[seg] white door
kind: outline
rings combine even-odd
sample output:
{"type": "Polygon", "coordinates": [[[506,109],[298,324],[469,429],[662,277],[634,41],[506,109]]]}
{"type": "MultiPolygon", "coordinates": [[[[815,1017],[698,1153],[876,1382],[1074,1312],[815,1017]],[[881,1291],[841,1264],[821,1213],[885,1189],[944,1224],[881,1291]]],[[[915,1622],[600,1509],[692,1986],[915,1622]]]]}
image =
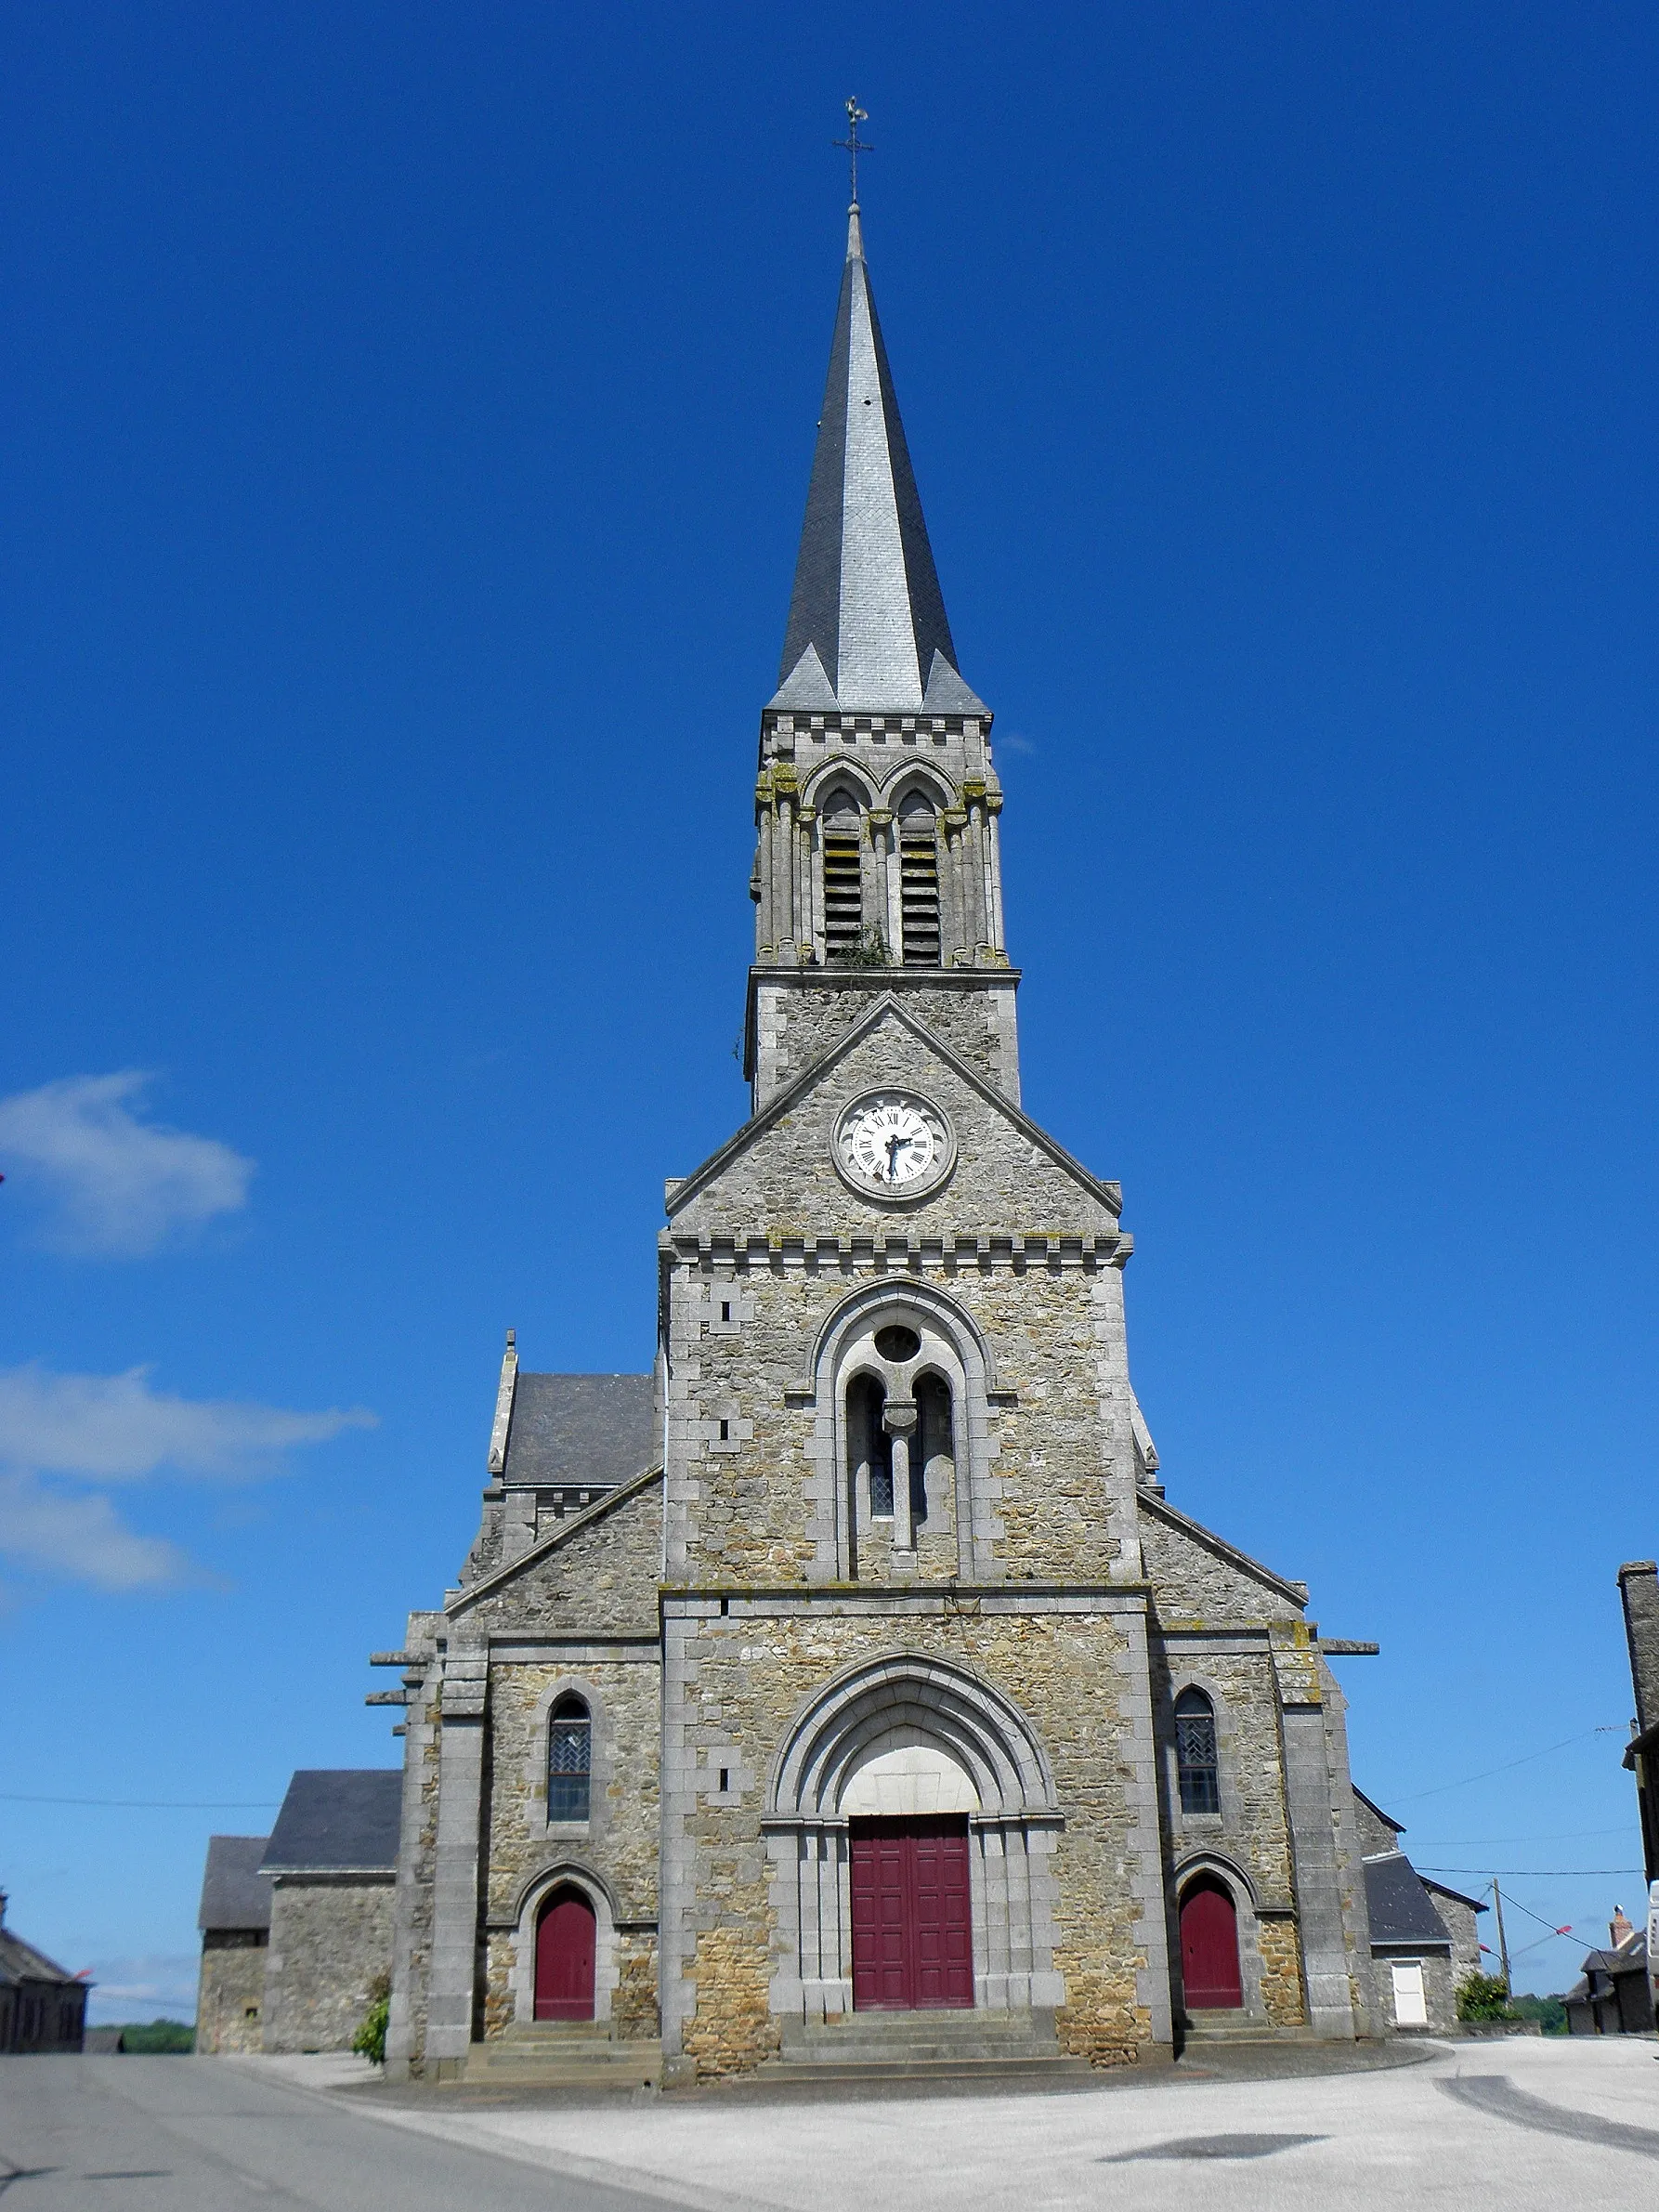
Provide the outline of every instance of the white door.
{"type": "Polygon", "coordinates": [[[1428,2016],[1421,1963],[1415,1961],[1394,1961],[1391,1967],[1395,2022],[1400,2027],[1428,2024],[1428,2016]]]}

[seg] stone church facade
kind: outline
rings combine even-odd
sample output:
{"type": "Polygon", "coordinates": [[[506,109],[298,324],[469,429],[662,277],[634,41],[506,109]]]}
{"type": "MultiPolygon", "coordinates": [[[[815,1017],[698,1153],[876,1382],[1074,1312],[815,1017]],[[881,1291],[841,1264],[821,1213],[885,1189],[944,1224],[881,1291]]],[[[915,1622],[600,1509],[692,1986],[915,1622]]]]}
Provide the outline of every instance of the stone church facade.
{"type": "Polygon", "coordinates": [[[779,683],[761,716],[746,1051],[752,1114],[716,1155],[666,1188],[655,1371],[614,1378],[522,1373],[508,1340],[477,1544],[440,1608],[411,1614],[402,1652],[405,1759],[388,2052],[392,2072],[473,2073],[537,2039],[660,2051],[668,2080],[747,2074],[878,2016],[964,2016],[1096,2066],[1131,2062],[1218,2030],[1343,2039],[1376,2033],[1365,1883],[1340,1695],[1303,1588],[1255,1562],[1169,1504],[1128,1368],[1121,1190],[1068,1156],[1022,1107],[1014,970],[1005,938],[991,714],[960,674],[873,304],[855,208],[779,683]]]}

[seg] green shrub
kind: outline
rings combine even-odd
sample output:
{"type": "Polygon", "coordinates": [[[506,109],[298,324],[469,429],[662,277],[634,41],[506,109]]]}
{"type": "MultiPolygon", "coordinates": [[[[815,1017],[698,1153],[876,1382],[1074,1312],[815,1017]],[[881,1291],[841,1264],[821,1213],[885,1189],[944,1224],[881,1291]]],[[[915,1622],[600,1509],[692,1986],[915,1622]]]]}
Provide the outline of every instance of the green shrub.
{"type": "Polygon", "coordinates": [[[353,2037],[350,2048],[355,2052],[367,2057],[374,2065],[385,2065],[385,2044],[389,2014],[389,1978],[382,1973],[370,1985],[370,2007],[353,2037]]]}
{"type": "Polygon", "coordinates": [[[1560,1994],[1543,1996],[1524,1995],[1512,1997],[1511,2004],[1513,2015],[1520,2018],[1539,2021],[1545,2035],[1564,2035],[1568,2032],[1565,2001],[1560,1994]]]}
{"type": "Polygon", "coordinates": [[[159,2017],[149,2024],[125,2024],[120,2029],[123,2051],[131,2054],[188,2054],[194,2050],[196,2031],[192,2024],[159,2017]]]}
{"type": "Polygon", "coordinates": [[[1458,2019],[1470,2022],[1497,2022],[1518,2017],[1511,2008],[1508,1988],[1502,1977],[1471,1972],[1457,1988],[1457,2010],[1458,2019]]]}

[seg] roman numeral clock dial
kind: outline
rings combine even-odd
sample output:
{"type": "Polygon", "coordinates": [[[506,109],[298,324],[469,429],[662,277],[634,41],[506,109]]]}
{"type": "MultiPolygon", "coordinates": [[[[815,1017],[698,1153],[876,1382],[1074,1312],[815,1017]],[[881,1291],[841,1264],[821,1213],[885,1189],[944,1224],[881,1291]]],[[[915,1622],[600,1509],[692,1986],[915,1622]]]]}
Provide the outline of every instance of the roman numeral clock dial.
{"type": "Polygon", "coordinates": [[[891,1203],[913,1200],[934,1191],[945,1180],[955,1161],[955,1136],[944,1114],[930,1102],[908,1092],[895,1090],[874,1093],[849,1104],[837,1119],[833,1146],[834,1160],[844,1180],[860,1194],[891,1203]]]}

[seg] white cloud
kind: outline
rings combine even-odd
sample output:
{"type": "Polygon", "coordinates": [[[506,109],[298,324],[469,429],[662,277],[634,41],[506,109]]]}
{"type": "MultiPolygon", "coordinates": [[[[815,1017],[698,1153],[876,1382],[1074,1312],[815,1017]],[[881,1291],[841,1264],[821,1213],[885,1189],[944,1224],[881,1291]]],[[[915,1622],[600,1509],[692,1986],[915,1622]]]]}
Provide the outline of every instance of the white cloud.
{"type": "Polygon", "coordinates": [[[20,1565],[53,1576],[87,1582],[102,1590],[123,1591],[176,1587],[194,1578],[187,1556],[168,1541],[137,1534],[125,1526],[109,1498],[100,1493],[69,1493],[46,1487],[28,1471],[0,1472],[0,1553],[20,1565]]]}
{"type": "Polygon", "coordinates": [[[255,1164],[218,1141],[146,1122],[133,1111],[152,1078],[130,1070],[104,1076],[63,1079],[0,1100],[0,1170],[16,1176],[20,1188],[38,1187],[52,1205],[46,1239],[56,1250],[133,1257],[158,1250],[171,1235],[243,1207],[255,1164]]]}
{"type": "Polygon", "coordinates": [[[329,1441],[346,1428],[374,1426],[374,1416],[361,1408],[302,1412],[230,1400],[193,1400],[152,1389],[145,1367],[111,1376],[53,1373],[37,1362],[0,1372],[0,1463],[107,1482],[142,1479],[164,1468],[193,1474],[236,1475],[255,1472],[289,1446],[329,1441]]]}
{"type": "Polygon", "coordinates": [[[193,1400],[153,1389],[145,1368],[112,1376],[54,1373],[37,1362],[0,1371],[0,1552],[26,1568],[113,1590],[158,1590],[202,1578],[176,1545],[130,1530],[103,1488],[75,1486],[139,1481],[161,1473],[246,1479],[276,1472],[288,1447],[328,1441],[347,1429],[374,1426],[375,1417],[362,1407],[304,1412],[229,1400],[193,1400]]]}
{"type": "Polygon", "coordinates": [[[98,2024],[146,2022],[154,2016],[192,2020],[196,2013],[199,1957],[189,1953],[180,1955],[115,1956],[94,1957],[91,1970],[94,1983],[88,2006],[88,2022],[98,2024]]]}

